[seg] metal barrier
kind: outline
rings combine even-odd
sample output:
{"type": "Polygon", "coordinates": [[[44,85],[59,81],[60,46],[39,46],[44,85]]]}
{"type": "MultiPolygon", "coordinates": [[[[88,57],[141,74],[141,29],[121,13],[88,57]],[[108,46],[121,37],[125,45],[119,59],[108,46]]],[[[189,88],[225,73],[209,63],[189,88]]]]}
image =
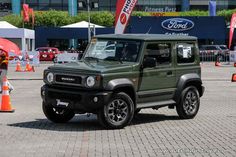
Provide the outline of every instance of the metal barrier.
{"type": "Polygon", "coordinates": [[[225,54],[221,53],[207,52],[201,52],[200,55],[200,61],[203,62],[216,62],[216,61],[220,62],[224,62],[229,64],[231,60],[230,57],[231,59],[231,52],[227,53],[223,53],[225,54]]]}

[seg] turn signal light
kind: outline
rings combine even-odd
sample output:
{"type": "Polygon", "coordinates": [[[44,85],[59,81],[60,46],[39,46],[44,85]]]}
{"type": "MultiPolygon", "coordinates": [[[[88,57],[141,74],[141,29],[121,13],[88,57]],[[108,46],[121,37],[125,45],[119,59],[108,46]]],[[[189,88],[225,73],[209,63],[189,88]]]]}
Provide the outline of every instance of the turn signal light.
{"type": "Polygon", "coordinates": [[[235,72],[232,76],[232,82],[236,82],[236,74],[235,72]]]}

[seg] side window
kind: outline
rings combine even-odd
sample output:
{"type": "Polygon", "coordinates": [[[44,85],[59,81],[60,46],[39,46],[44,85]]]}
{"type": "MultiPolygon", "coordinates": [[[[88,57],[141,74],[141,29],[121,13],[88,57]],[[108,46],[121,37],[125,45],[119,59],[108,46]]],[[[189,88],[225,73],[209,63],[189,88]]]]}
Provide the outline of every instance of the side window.
{"type": "Polygon", "coordinates": [[[148,44],[146,48],[146,52],[145,57],[152,57],[156,59],[157,63],[157,65],[169,65],[171,62],[171,44],[169,43],[151,43],[149,44],[148,44]]]}
{"type": "Polygon", "coordinates": [[[177,46],[177,63],[183,64],[186,63],[193,63],[195,59],[194,54],[194,46],[193,44],[183,43],[179,43],[177,46]]]}

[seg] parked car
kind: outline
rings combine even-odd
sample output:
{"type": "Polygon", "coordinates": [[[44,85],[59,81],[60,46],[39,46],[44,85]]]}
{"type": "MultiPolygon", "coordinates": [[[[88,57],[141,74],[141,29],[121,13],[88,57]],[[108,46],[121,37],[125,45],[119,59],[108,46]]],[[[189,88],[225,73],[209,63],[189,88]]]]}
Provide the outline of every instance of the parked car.
{"type": "Polygon", "coordinates": [[[229,54],[230,50],[228,49],[226,45],[201,45],[199,49],[200,49],[200,58],[201,60],[210,61],[215,61],[216,59],[219,60],[219,59],[223,61],[227,61],[229,58],[229,54]]]}
{"type": "Polygon", "coordinates": [[[208,53],[212,53],[219,54],[217,53],[222,54],[228,54],[230,51],[227,47],[226,45],[201,45],[200,48],[200,53],[205,53],[203,52],[208,53]]]}
{"type": "Polygon", "coordinates": [[[44,70],[44,84],[41,89],[41,95],[43,102],[43,111],[46,117],[53,122],[58,123],[63,123],[72,119],[75,114],[93,113],[97,114],[99,122],[105,127],[115,129],[122,128],[129,124],[134,116],[142,109],[147,108],[158,109],[162,107],[176,108],[179,117],[183,119],[190,119],[195,117],[198,112],[200,105],[200,98],[204,92],[204,87],[202,86],[201,71],[197,38],[188,36],[137,34],[132,34],[114,35],[100,35],[93,38],[82,59],[77,62],[51,66],[44,70]]]}
{"type": "Polygon", "coordinates": [[[219,45],[220,49],[221,47],[221,52],[223,52],[223,54],[229,54],[230,52],[230,51],[226,45],[219,45]]]}
{"type": "Polygon", "coordinates": [[[40,47],[35,50],[38,51],[39,51],[40,57],[40,61],[55,61],[55,59],[56,55],[62,53],[57,49],[59,48],[51,47],[40,47]]]}

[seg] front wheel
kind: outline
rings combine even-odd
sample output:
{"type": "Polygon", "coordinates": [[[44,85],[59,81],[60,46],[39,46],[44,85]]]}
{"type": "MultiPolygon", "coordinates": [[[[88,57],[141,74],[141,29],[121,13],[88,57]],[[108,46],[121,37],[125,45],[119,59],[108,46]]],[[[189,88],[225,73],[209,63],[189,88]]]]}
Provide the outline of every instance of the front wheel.
{"type": "Polygon", "coordinates": [[[102,126],[113,129],[119,129],[124,127],[130,123],[133,117],[134,113],[134,105],[132,100],[130,97],[130,96],[123,92],[119,92],[121,93],[115,93],[112,97],[108,104],[104,105],[104,106],[98,113],[98,119],[102,126]]]}
{"type": "Polygon", "coordinates": [[[68,109],[60,108],[56,108],[43,102],[42,106],[43,110],[44,113],[47,118],[51,121],[57,123],[63,123],[67,122],[73,118],[75,114],[72,110],[68,109]]]}
{"type": "Polygon", "coordinates": [[[177,103],[176,109],[178,114],[180,118],[185,119],[190,119],[195,117],[198,112],[200,104],[200,100],[199,93],[196,87],[192,86],[189,86],[182,91],[180,103],[178,105],[177,103]]]}

